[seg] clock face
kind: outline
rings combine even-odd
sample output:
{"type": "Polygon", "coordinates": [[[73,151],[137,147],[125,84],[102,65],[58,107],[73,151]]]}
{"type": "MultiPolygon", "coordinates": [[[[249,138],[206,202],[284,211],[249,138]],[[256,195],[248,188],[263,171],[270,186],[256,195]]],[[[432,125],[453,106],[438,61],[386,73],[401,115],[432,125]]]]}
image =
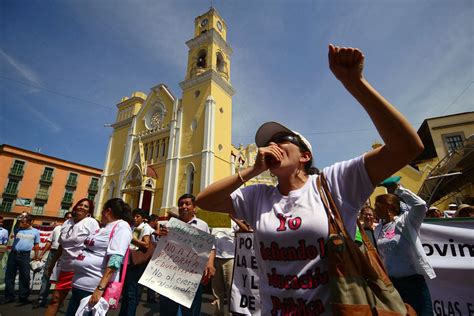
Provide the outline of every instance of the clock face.
{"type": "Polygon", "coordinates": [[[217,23],[217,27],[219,31],[222,31],[223,27],[222,23],[219,21],[217,23]]]}
{"type": "Polygon", "coordinates": [[[204,18],[201,22],[201,26],[203,27],[207,25],[208,21],[207,17],[205,20],[204,18]]]}

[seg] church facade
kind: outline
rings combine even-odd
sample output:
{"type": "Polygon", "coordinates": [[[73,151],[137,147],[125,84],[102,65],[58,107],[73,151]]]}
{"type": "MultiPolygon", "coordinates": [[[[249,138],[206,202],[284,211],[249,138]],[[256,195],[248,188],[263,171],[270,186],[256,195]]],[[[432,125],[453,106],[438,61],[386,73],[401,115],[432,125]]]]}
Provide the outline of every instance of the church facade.
{"type": "Polygon", "coordinates": [[[109,142],[97,201],[97,214],[101,211],[103,204],[110,198],[121,197],[133,208],[139,207],[163,217],[176,206],[177,198],[184,193],[191,193],[195,195],[202,189],[211,183],[235,172],[235,153],[231,142],[232,122],[232,97],[235,92],[230,80],[230,59],[233,51],[226,41],[227,26],[217,11],[213,8],[195,19],[194,38],[186,42],[189,49],[185,80],[179,84],[183,92],[181,98],[177,98],[164,83],[151,88],[149,93],[135,92],[129,97],[122,98],[121,102],[117,104],[117,116],[109,142]]]}

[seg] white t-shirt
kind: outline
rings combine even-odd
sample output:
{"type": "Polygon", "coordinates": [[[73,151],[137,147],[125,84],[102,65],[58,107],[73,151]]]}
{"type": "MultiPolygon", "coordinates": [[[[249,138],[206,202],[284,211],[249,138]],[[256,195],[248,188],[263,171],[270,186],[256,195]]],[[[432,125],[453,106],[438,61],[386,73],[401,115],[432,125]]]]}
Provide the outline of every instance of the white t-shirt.
{"type": "Polygon", "coordinates": [[[77,223],[75,223],[73,219],[66,220],[61,227],[61,232],[59,242],[63,249],[58,265],[59,265],[60,271],[73,271],[72,261],[77,257],[84,247],[84,240],[91,234],[99,229],[99,224],[93,217],[86,217],[77,223]]]}
{"type": "MultiPolygon", "coordinates": [[[[255,248],[258,263],[260,279],[260,295],[262,306],[262,315],[332,315],[329,300],[328,270],[325,258],[324,244],[328,236],[328,222],[326,213],[318,192],[316,183],[317,175],[312,175],[302,188],[290,192],[288,196],[283,196],[276,187],[264,185],[255,185],[236,190],[231,195],[236,213],[236,217],[245,219],[254,228],[255,248]]],[[[374,189],[366,171],[362,156],[354,159],[338,163],[323,170],[333,197],[340,211],[349,234],[354,236],[358,211],[374,189]]]]}
{"type": "MultiPolygon", "coordinates": [[[[73,287],[90,292],[93,292],[96,288],[104,274],[110,256],[116,254],[125,256],[128,247],[132,238],[132,234],[131,229],[128,223],[122,220],[117,220],[108,224],[87,238],[84,242],[85,248],[73,262],[74,268],[73,287]],[[110,236],[114,227],[115,227],[112,239],[110,236]]],[[[120,271],[114,273],[109,282],[114,282],[119,281],[120,275],[120,271]]]]}
{"type": "Polygon", "coordinates": [[[234,258],[235,254],[235,233],[238,229],[238,226],[231,220],[232,228],[212,228],[211,232],[216,238],[215,240],[216,258],[226,259],[230,259],[234,258]]]}
{"type": "MultiPolygon", "coordinates": [[[[135,227],[133,231],[133,236],[137,238],[140,241],[142,241],[143,237],[146,236],[150,236],[153,234],[154,230],[148,223],[144,222],[142,222],[139,226],[135,227]]],[[[137,250],[140,248],[135,245],[131,244],[130,245],[130,250],[137,250]]]]}
{"type": "Polygon", "coordinates": [[[53,231],[48,238],[47,241],[51,243],[51,249],[58,249],[59,245],[59,238],[61,234],[61,225],[59,225],[54,227],[53,231]]]}

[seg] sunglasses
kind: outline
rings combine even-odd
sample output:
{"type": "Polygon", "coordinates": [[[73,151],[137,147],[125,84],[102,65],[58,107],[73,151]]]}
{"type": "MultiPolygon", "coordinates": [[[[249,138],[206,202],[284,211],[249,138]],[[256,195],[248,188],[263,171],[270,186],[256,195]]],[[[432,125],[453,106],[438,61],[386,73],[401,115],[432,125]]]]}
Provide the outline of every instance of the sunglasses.
{"type": "Polygon", "coordinates": [[[299,147],[303,146],[302,145],[297,136],[293,135],[279,135],[272,137],[267,144],[267,146],[272,142],[278,144],[289,142],[299,147]]]}

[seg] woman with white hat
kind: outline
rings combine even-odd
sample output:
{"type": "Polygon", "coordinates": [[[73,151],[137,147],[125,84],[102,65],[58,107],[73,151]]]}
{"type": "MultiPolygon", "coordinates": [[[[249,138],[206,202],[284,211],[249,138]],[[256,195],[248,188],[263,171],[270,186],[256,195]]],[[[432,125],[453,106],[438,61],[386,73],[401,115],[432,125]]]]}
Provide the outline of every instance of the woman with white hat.
{"type": "MultiPolygon", "coordinates": [[[[293,313],[297,315],[315,314],[328,315],[332,313],[329,301],[328,266],[323,247],[328,236],[328,220],[316,186],[317,175],[312,165],[314,153],[310,144],[301,134],[275,122],[266,122],[257,131],[255,139],[259,149],[254,165],[233,175],[212,184],[199,194],[196,202],[202,209],[224,212],[246,220],[254,229],[257,259],[260,272],[260,294],[262,315],[279,315],[293,313]],[[278,186],[256,185],[240,188],[247,181],[268,170],[278,178],[278,186]]],[[[377,184],[407,164],[423,150],[423,144],[409,122],[366,81],[362,74],[364,57],[360,50],[329,45],[329,66],[335,76],[366,110],[384,141],[384,145],[351,160],[337,163],[323,170],[331,192],[341,211],[347,230],[354,235],[358,212],[377,184]]]]}

